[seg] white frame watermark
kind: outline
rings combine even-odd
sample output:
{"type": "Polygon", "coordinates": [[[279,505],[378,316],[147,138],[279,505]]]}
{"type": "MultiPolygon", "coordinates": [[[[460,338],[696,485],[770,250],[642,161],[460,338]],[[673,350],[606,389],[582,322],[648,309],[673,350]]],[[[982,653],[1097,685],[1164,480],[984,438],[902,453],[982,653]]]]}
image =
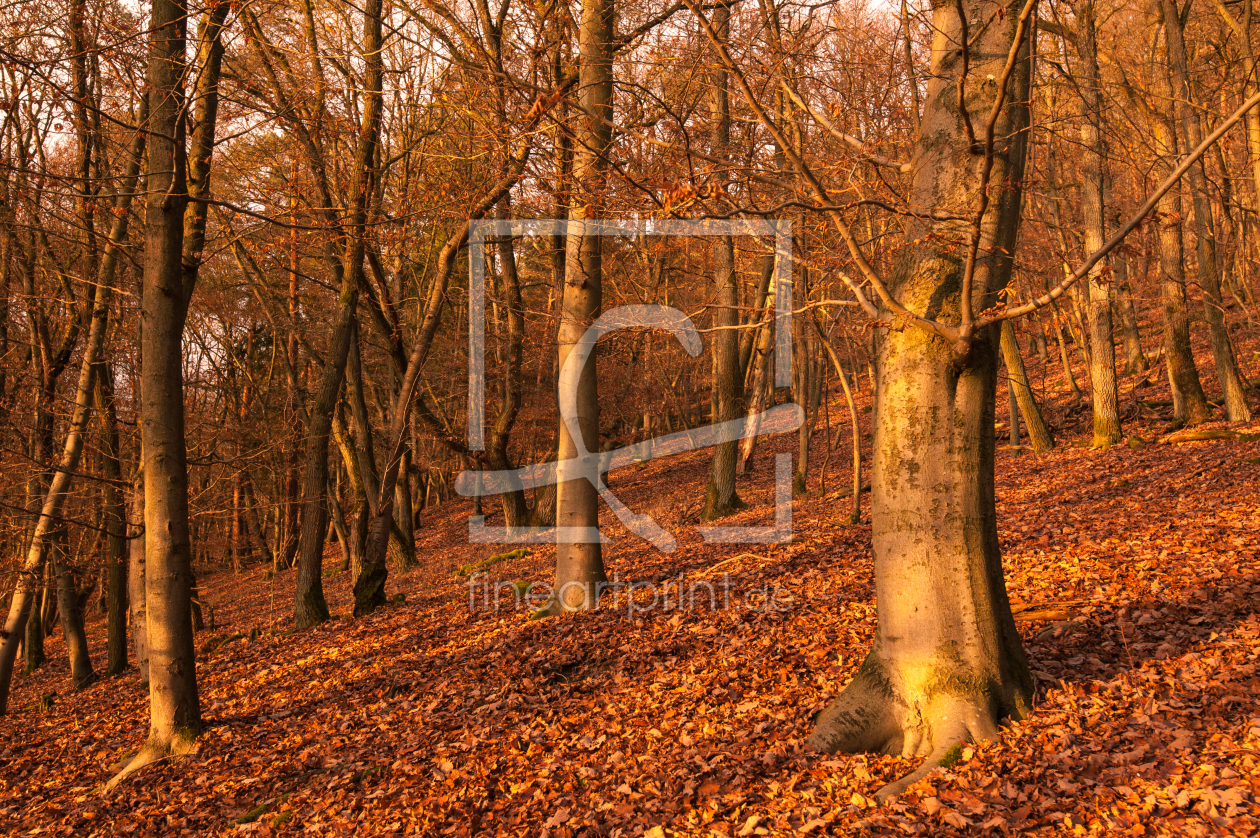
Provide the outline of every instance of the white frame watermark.
{"type": "MultiPolygon", "coordinates": [[[[792,386],[792,336],[793,266],[791,221],[754,219],[708,220],[671,219],[667,220],[475,220],[469,222],[469,333],[468,450],[485,451],[485,263],[487,242],[493,238],[534,236],[691,237],[739,236],[774,237],[774,387],[792,386]]],[[[566,479],[587,479],[626,528],[663,552],[672,552],[677,542],[649,516],[637,514],[626,508],[604,482],[603,475],[625,466],[754,436],[764,436],[797,430],[805,418],[800,406],[791,402],[769,408],[756,415],[657,437],[605,453],[581,451],[576,459],[565,463],[566,479]]],[[[703,350],[699,332],[686,313],[664,305],[624,305],[605,310],[589,328],[567,358],[561,378],[579,373],[601,335],[627,328],[655,328],[671,333],[693,358],[703,350]]],[[[775,456],[775,520],[772,526],[696,526],[706,544],[770,543],[787,540],[792,534],[792,454],[780,453],[775,456]]],[[[469,517],[469,543],[500,544],[539,543],[589,543],[610,541],[597,527],[487,527],[484,514],[469,517]]],[[[461,471],[454,487],[464,497],[493,495],[557,483],[561,464],[551,461],[503,471],[461,471]]],[[[582,447],[574,400],[561,394],[558,408],[572,438],[582,447]]]]}

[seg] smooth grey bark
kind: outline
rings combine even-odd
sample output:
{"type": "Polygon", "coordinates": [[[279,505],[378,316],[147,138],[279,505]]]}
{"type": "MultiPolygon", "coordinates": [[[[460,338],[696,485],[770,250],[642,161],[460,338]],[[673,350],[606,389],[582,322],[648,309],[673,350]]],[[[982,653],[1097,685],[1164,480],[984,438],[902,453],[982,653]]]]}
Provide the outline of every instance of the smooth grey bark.
{"type": "MultiPolygon", "coordinates": [[[[892,795],[935,768],[936,760],[959,741],[994,737],[1001,717],[1021,717],[1030,710],[1033,684],[1006,593],[996,523],[994,480],[998,329],[992,326],[980,330],[968,344],[955,344],[921,327],[885,331],[878,340],[872,497],[877,629],[873,648],[849,685],[819,716],[808,743],[827,752],[869,750],[929,757],[922,768],[879,792],[892,795]]],[[[1006,5],[1001,16],[979,0],[933,7],[934,41],[929,85],[913,173],[911,205],[943,209],[975,206],[984,171],[990,171],[991,204],[974,233],[970,223],[916,219],[907,225],[906,243],[889,283],[889,292],[913,313],[949,322],[965,323],[965,312],[987,310],[1009,282],[1018,230],[1027,138],[1031,61],[1027,37],[1030,6],[1006,5]],[[991,112],[997,87],[978,80],[1005,77],[1010,54],[1009,99],[995,115],[992,156],[973,153],[973,137],[959,103],[977,115],[991,112]],[[958,240],[978,242],[971,300],[962,302],[964,260],[958,240]],[[969,62],[956,45],[970,42],[969,62]],[[969,37],[962,31],[968,19],[974,23],[969,37]]]]}

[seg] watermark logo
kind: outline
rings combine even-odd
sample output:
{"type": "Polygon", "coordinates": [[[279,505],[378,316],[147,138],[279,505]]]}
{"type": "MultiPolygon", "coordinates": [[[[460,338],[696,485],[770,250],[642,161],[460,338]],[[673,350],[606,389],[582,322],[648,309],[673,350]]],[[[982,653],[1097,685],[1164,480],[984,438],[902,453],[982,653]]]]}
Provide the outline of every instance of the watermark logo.
{"type": "MultiPolygon", "coordinates": [[[[604,605],[614,611],[624,610],[629,618],[655,612],[688,612],[700,610],[787,611],[792,607],[794,600],[790,590],[768,582],[752,588],[734,590],[728,572],[719,576],[690,578],[682,572],[659,581],[627,581],[615,573],[612,580],[601,585],[604,605]]],[[[487,573],[479,573],[469,578],[469,611],[498,612],[509,609],[535,611],[557,595],[547,582],[493,581],[487,573]]]]}
{"type": "MultiPolygon", "coordinates": [[[[743,418],[661,436],[607,452],[586,452],[578,423],[575,388],[563,384],[577,381],[600,336],[626,328],[650,328],[669,332],[693,358],[703,350],[699,332],[687,314],[664,305],[627,305],[608,309],[589,327],[560,370],[559,413],[579,449],[578,456],[565,461],[533,464],[510,470],[460,472],[454,487],[461,496],[494,495],[577,479],[588,480],[626,529],[665,553],[674,551],[677,540],[651,517],[630,511],[605,484],[604,475],[622,467],[737,440],[794,431],[803,423],[804,411],[794,403],[782,404],[743,418]]],[[[789,220],[648,220],[642,221],[486,220],[470,222],[468,449],[485,451],[485,265],[487,241],[500,237],[588,235],[631,237],[658,236],[671,237],[755,236],[774,238],[774,296],[773,341],[774,386],[791,386],[792,239],[789,220]]],[[[697,526],[706,543],[769,543],[791,537],[792,454],[779,453],[775,458],[775,520],[772,526],[697,526]]],[[[595,527],[492,527],[485,524],[484,516],[473,515],[468,523],[471,543],[593,543],[609,540],[595,527]]]]}

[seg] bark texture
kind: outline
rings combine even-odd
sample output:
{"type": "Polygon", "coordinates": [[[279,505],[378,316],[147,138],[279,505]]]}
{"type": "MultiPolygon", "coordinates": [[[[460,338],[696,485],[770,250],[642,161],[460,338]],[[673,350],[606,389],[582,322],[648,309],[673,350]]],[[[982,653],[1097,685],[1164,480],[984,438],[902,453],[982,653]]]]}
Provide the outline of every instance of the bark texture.
{"type": "MultiPolygon", "coordinates": [[[[712,346],[711,421],[716,424],[737,419],[742,409],[739,345],[738,289],[735,271],[733,239],[727,235],[714,238],[710,247],[715,309],[713,324],[718,330],[714,334],[712,346]]],[[[710,478],[701,515],[702,522],[710,522],[726,516],[744,506],[736,491],[736,460],[739,442],[732,440],[714,446],[710,478]]],[[[710,74],[710,155],[723,160],[728,152],[730,133],[729,75],[726,68],[716,63],[710,74]]],[[[713,10],[712,21],[719,38],[725,41],[729,36],[730,6],[720,2],[713,10]]]]}
{"type": "MultiPolygon", "coordinates": [[[[1209,339],[1227,416],[1230,422],[1249,422],[1251,417],[1225,321],[1212,201],[1207,182],[1206,160],[1201,157],[1187,172],[1191,196],[1196,240],[1199,284],[1203,295],[1204,314],[1209,333],[1209,339]]],[[[1202,127],[1193,106],[1193,92],[1190,85],[1182,23],[1177,4],[1171,0],[1161,0],[1176,120],[1183,148],[1188,150],[1197,147],[1203,139],[1202,127]]]]}
{"type": "MultiPolygon", "coordinates": [[[[873,538],[878,625],[874,646],[850,684],[819,716],[809,743],[828,752],[870,750],[930,757],[921,770],[881,791],[891,795],[934,767],[935,760],[957,742],[994,736],[999,718],[1024,716],[1030,706],[1033,684],[1007,599],[997,533],[993,483],[998,329],[990,326],[976,333],[967,351],[920,327],[882,332],[876,351],[877,394],[872,479],[873,538]]],[[[1011,4],[995,17],[990,4],[966,0],[935,6],[931,79],[916,151],[912,203],[957,213],[975,207],[989,169],[990,206],[976,230],[965,222],[918,220],[908,228],[906,248],[891,279],[890,290],[909,311],[949,323],[969,322],[963,290],[968,284],[961,243],[978,243],[969,312],[991,307],[1009,280],[1019,218],[1024,167],[1030,74],[1027,23],[1031,7],[1011,4]],[[991,158],[967,123],[984,126],[998,87],[979,80],[1003,76],[1011,55],[1008,102],[995,116],[991,158]],[[969,62],[957,45],[970,43],[969,62]]]]}
{"type": "MultiPolygon", "coordinates": [[[[588,457],[599,457],[599,417],[596,351],[584,365],[565,364],[588,328],[599,317],[602,301],[602,238],[579,229],[582,221],[598,219],[603,211],[607,172],[606,154],[611,143],[614,32],[614,0],[582,0],[578,46],[582,58],[579,74],[580,108],[574,139],[573,192],[569,218],[578,225],[567,238],[564,287],[558,337],[559,391],[575,393],[578,430],[588,457]]],[[[554,595],[541,614],[596,608],[602,584],[607,580],[599,540],[590,539],[558,542],[554,595]]],[[[578,460],[580,450],[562,417],[559,423],[559,465],[556,506],[556,527],[597,528],[599,496],[593,483],[582,476],[587,470],[578,460]]]]}
{"type": "MultiPolygon", "coordinates": [[[[1104,207],[1106,191],[1102,121],[1103,101],[1098,63],[1094,4],[1090,1],[1077,5],[1077,51],[1081,59],[1081,78],[1077,85],[1082,101],[1082,159],[1084,235],[1085,253],[1092,253],[1101,248],[1106,238],[1104,207]]],[[[1121,441],[1123,435],[1119,410],[1109,286],[1103,275],[1104,266],[1101,262],[1090,271],[1086,285],[1086,306],[1090,348],[1089,367],[1092,397],[1093,427],[1092,448],[1105,449],[1121,441]]]]}

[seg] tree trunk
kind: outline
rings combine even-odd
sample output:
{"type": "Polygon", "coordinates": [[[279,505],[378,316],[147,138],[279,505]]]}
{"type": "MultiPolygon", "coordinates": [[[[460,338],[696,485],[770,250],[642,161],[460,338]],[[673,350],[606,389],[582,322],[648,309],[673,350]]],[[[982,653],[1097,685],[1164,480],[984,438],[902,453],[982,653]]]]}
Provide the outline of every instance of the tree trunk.
{"type": "MultiPolygon", "coordinates": [[[[820,714],[809,744],[828,752],[871,750],[929,757],[920,770],[880,791],[892,795],[931,770],[948,749],[961,741],[994,737],[1001,717],[1022,717],[1031,707],[1033,684],[1006,594],[996,522],[994,476],[998,328],[989,326],[956,345],[922,327],[883,331],[875,354],[878,386],[872,478],[873,539],[878,626],[873,649],[844,692],[820,714]]],[[[934,43],[929,88],[916,152],[911,204],[924,207],[973,207],[983,183],[989,183],[991,204],[976,227],[920,218],[908,225],[905,248],[891,279],[889,290],[915,313],[966,324],[971,313],[992,307],[1009,282],[1020,212],[1031,68],[1027,34],[1032,6],[1012,5],[996,16],[978,0],[933,8],[934,43]],[[1010,53],[1009,97],[994,123],[992,156],[976,154],[958,105],[960,78],[967,78],[965,105],[976,115],[990,112],[998,85],[975,80],[1005,76],[1010,53]],[[969,277],[957,244],[960,235],[976,235],[975,270],[969,277]],[[969,74],[955,44],[971,42],[969,74]],[[964,13],[974,35],[962,32],[964,13]],[[969,278],[973,297],[962,299],[969,278]]]]}
{"type": "MultiPolygon", "coordinates": [[[[1103,100],[1099,73],[1093,0],[1077,5],[1077,49],[1082,61],[1082,77],[1077,85],[1082,101],[1082,157],[1084,236],[1085,251],[1090,254],[1100,249],[1106,239],[1104,201],[1106,192],[1102,127],[1103,100]]],[[[1092,448],[1105,450],[1123,439],[1119,409],[1109,289],[1103,275],[1104,265],[1100,263],[1090,271],[1086,285],[1090,354],[1090,376],[1092,396],[1093,428],[1092,448]]]]}
{"type": "Polygon", "coordinates": [[[102,485],[104,510],[103,521],[107,534],[106,598],[107,602],[107,664],[105,673],[107,677],[119,674],[127,668],[126,630],[128,601],[127,590],[127,556],[126,509],[121,490],[122,472],[119,456],[120,449],[114,389],[112,364],[101,362],[97,367],[95,375],[96,404],[101,413],[103,430],[99,455],[101,471],[104,478],[102,485]]]}
{"type": "MultiPolygon", "coordinates": [[[[522,357],[525,319],[515,252],[511,236],[501,236],[494,241],[494,248],[497,255],[498,273],[503,292],[505,313],[502,345],[505,352],[501,402],[494,423],[490,429],[487,450],[488,465],[495,470],[507,471],[514,468],[508,451],[511,435],[522,403],[522,357]]],[[[528,510],[523,489],[518,488],[502,493],[501,500],[504,513],[504,524],[510,530],[525,526],[528,510]]],[[[503,221],[510,218],[510,195],[505,195],[496,208],[495,217],[503,221]]]]}
{"type": "Polygon", "coordinates": [[[777,277],[778,272],[775,268],[776,279],[772,281],[769,294],[766,299],[760,328],[754,330],[756,335],[755,348],[749,363],[750,382],[744,389],[744,406],[746,417],[742,438],[738,441],[738,450],[735,468],[737,474],[742,475],[748,470],[755,448],[760,417],[766,406],[773,354],[775,319],[774,315],[777,277]]]}
{"type": "Polygon", "coordinates": [[[585,455],[581,455],[563,414],[559,426],[556,527],[584,530],[586,537],[578,541],[560,540],[557,546],[556,573],[552,597],[541,613],[592,609],[598,605],[599,593],[606,578],[600,542],[593,532],[598,526],[598,494],[593,481],[599,460],[599,412],[596,369],[598,353],[594,348],[586,364],[566,363],[586,331],[599,316],[602,298],[602,240],[582,228],[583,221],[600,219],[605,205],[607,154],[611,144],[613,109],[614,0],[582,0],[579,33],[579,104],[574,133],[573,192],[570,214],[571,226],[566,244],[565,283],[558,336],[559,394],[571,393],[577,412],[575,418],[585,455]]]}
{"type": "MultiPolygon", "coordinates": [[[[711,421],[715,424],[736,420],[742,412],[741,384],[739,360],[739,333],[738,288],[735,270],[733,237],[720,236],[713,239],[710,248],[712,263],[715,307],[713,321],[712,364],[711,393],[711,421]]],[[[701,521],[707,523],[724,517],[745,506],[736,491],[736,463],[738,440],[727,440],[714,446],[709,484],[706,489],[701,521]]],[[[711,155],[718,159],[726,159],[730,138],[729,74],[720,62],[715,62],[710,72],[710,129],[711,155]]],[[[712,13],[713,27],[722,41],[729,38],[730,5],[718,2],[712,13]]],[[[720,185],[724,190],[726,174],[722,171],[720,185]]]]}
{"type": "MultiPolygon", "coordinates": [[[[26,627],[25,635],[23,640],[24,674],[30,675],[47,661],[43,642],[45,636],[42,617],[43,607],[43,598],[37,595],[34,600],[26,627]]],[[[46,581],[41,577],[35,577],[37,593],[48,590],[50,582],[46,581]]]]}
{"type": "Polygon", "coordinates": [[[1031,388],[1012,324],[1008,321],[1002,325],[1000,341],[1001,350],[1010,380],[1015,389],[1015,394],[1019,410],[1027,427],[1031,446],[1034,452],[1038,454],[1044,453],[1055,448],[1055,440],[1045,420],[1031,388]]]}
{"type": "Polygon", "coordinates": [[[141,306],[142,340],[140,418],[144,476],[145,588],[149,661],[150,733],[139,753],[106,786],[110,788],[145,765],[191,750],[202,729],[191,612],[192,560],[188,506],[188,478],[185,442],[182,339],[187,310],[200,265],[206,205],[192,207],[192,221],[185,227],[189,191],[202,196],[208,192],[210,153],[213,147],[222,46],[220,36],[225,10],[210,11],[203,17],[196,59],[201,69],[196,87],[191,155],[185,147],[186,101],[185,97],[187,0],[153,0],[148,75],[151,135],[149,152],[141,306]]]}
{"type": "MultiPolygon", "coordinates": [[[[249,543],[244,516],[244,488],[242,471],[238,469],[233,478],[232,507],[230,525],[230,542],[231,563],[234,572],[239,574],[250,556],[249,543]]],[[[238,445],[238,457],[242,454],[238,445]]]]}
{"type": "MultiPolygon", "coordinates": [[[[1211,411],[1204,394],[1192,352],[1185,282],[1182,199],[1180,188],[1172,188],[1159,200],[1156,213],[1160,284],[1163,306],[1165,355],[1177,422],[1195,424],[1209,420],[1211,411]]],[[[1170,173],[1176,165],[1177,140],[1171,119],[1164,111],[1152,113],[1153,140],[1163,173],[1170,173]]],[[[1156,71],[1151,82],[1156,99],[1166,102],[1171,96],[1167,76],[1156,71]]],[[[1151,11],[1151,23],[1158,24],[1158,8],[1151,11]]]]}
{"type": "Polygon", "coordinates": [[[90,658],[79,599],[79,593],[75,579],[76,575],[63,550],[64,540],[50,551],[49,566],[57,581],[58,608],[71,669],[71,679],[73,687],[76,691],[88,686],[97,680],[90,658]]]}
{"type": "Polygon", "coordinates": [[[1044,365],[1047,363],[1049,357],[1044,325],[1040,317],[1035,315],[1027,322],[1031,323],[1031,329],[1038,356],[1038,362],[1044,365]]]}
{"type": "MultiPolygon", "coordinates": [[[[848,521],[852,526],[860,523],[861,487],[861,443],[860,418],[850,383],[843,365],[836,351],[815,320],[814,325],[825,351],[830,358],[836,375],[840,382],[849,411],[851,424],[852,484],[852,506],[848,521]]],[[[858,376],[854,372],[854,387],[858,376]]]]}
{"type": "Polygon", "coordinates": [[[418,562],[415,546],[415,531],[413,509],[413,493],[411,479],[411,470],[412,452],[409,445],[402,453],[400,472],[404,479],[399,480],[395,487],[394,523],[401,542],[399,560],[397,566],[399,570],[404,570],[417,566],[418,562]]]}
{"type": "Polygon", "coordinates": [[[343,379],[357,300],[357,285],[353,279],[343,278],[332,337],[332,343],[326,356],[319,388],[311,405],[306,436],[305,464],[301,497],[301,521],[294,612],[297,629],[305,629],[325,621],[330,617],[322,586],[322,557],[327,527],[327,501],[324,493],[328,482],[328,452],[333,414],[343,379]]]}
{"type": "MultiPolygon", "coordinates": [[[[794,354],[792,391],[794,401],[804,412],[804,420],[797,432],[797,460],[793,483],[793,497],[808,494],[807,480],[810,444],[817,416],[817,404],[814,397],[818,375],[815,366],[815,356],[810,339],[810,333],[805,325],[794,326],[794,354]]],[[[808,272],[804,268],[801,273],[802,296],[808,299],[808,272]]]]}
{"type": "MultiPolygon", "coordinates": [[[[1228,419],[1232,422],[1249,422],[1251,417],[1225,321],[1216,244],[1215,226],[1205,160],[1201,157],[1188,171],[1196,238],[1199,280],[1211,347],[1228,419]]],[[[1183,147],[1188,150],[1197,147],[1202,141],[1202,131],[1198,116],[1194,111],[1187,64],[1183,30],[1177,4],[1171,0],[1161,0],[1175,112],[1183,147]]]]}
{"type": "Polygon", "coordinates": [[[1021,452],[1020,416],[1014,382],[1008,375],[1007,385],[1009,424],[1009,444],[1011,456],[1018,456],[1021,452]]]}
{"type": "Polygon", "coordinates": [[[146,562],[144,518],[144,481],[143,458],[141,454],[140,466],[134,483],[128,533],[128,573],[127,580],[130,609],[130,621],[133,638],[135,657],[141,684],[147,686],[149,682],[149,665],[146,588],[146,562]]]}
{"type": "MultiPolygon", "coordinates": [[[[1125,373],[1130,375],[1145,371],[1150,367],[1142,347],[1136,307],[1133,298],[1131,283],[1128,273],[1128,258],[1122,254],[1113,261],[1118,291],[1117,295],[1123,334],[1125,354],[1125,373]]],[[[1145,269],[1141,276],[1145,279],[1145,269]]]]}
{"type": "MultiPolygon", "coordinates": [[[[1162,300],[1165,356],[1174,403],[1178,406],[1174,418],[1186,424],[1195,424],[1209,420],[1211,414],[1195,364],[1190,341],[1190,325],[1184,275],[1184,252],[1182,234],[1181,198],[1178,189],[1172,189],[1159,202],[1157,231],[1159,258],[1160,290],[1162,300]]],[[[1163,133],[1157,125],[1156,137],[1163,133]]]]}
{"type": "Polygon", "coordinates": [[[1079,401],[1084,396],[1075,379],[1068,350],[1062,321],[1064,317],[1061,313],[1056,303],[1055,309],[1050,313],[1055,332],[1061,361],[1068,386],[1074,400],[1079,401]]]}

